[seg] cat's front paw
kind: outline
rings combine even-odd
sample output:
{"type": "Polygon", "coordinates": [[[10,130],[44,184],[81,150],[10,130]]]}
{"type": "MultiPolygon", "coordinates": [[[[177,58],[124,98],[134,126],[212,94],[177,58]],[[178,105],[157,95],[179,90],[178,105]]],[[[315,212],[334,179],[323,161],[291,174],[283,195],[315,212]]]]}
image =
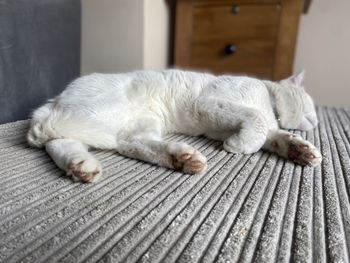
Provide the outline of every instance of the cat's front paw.
{"type": "Polygon", "coordinates": [[[289,159],[296,163],[303,165],[316,166],[320,164],[322,160],[322,157],[320,153],[316,148],[314,145],[298,136],[290,136],[288,142],[288,148],[287,153],[288,159],[289,159]]]}
{"type": "Polygon", "coordinates": [[[184,143],[173,143],[169,145],[169,154],[170,152],[172,166],[177,170],[181,170],[186,173],[192,174],[196,174],[196,173],[200,174],[204,173],[207,169],[207,161],[205,156],[195,149],[188,145],[184,143]]]}
{"type": "Polygon", "coordinates": [[[102,174],[101,167],[97,160],[87,157],[88,158],[82,157],[78,157],[69,161],[67,167],[67,174],[72,176],[72,177],[74,181],[79,181],[86,182],[88,183],[97,181],[98,179],[101,175],[102,174]]]}

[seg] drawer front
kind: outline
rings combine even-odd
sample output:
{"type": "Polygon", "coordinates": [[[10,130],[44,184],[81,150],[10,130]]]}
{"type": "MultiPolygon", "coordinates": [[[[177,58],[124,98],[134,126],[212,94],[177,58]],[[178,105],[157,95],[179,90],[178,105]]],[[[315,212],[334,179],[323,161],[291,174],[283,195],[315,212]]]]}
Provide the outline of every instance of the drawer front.
{"type": "Polygon", "coordinates": [[[197,41],[193,42],[190,62],[191,68],[202,70],[209,70],[214,73],[228,73],[247,74],[263,78],[271,78],[273,69],[275,50],[276,43],[274,39],[249,38],[245,39],[227,38],[224,38],[215,40],[211,39],[197,41]]]}
{"type": "Polygon", "coordinates": [[[270,4],[217,5],[207,6],[194,6],[193,11],[193,23],[191,43],[190,66],[192,68],[203,70],[208,70],[215,73],[228,73],[247,74],[263,78],[271,78],[273,73],[274,61],[276,50],[276,44],[281,8],[279,4],[274,3],[270,4]]]}
{"type": "Polygon", "coordinates": [[[246,38],[256,37],[269,38],[274,38],[277,36],[281,7],[279,4],[262,4],[258,5],[254,4],[236,5],[231,5],[199,6],[194,7],[193,12],[193,40],[204,40],[209,38],[214,39],[225,37],[246,38]]]}

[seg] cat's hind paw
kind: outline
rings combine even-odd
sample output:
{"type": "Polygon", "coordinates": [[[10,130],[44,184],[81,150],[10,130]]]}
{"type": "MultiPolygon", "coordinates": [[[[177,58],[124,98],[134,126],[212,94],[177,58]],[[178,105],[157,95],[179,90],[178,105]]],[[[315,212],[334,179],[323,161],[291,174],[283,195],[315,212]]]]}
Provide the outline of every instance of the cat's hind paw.
{"type": "Polygon", "coordinates": [[[73,180],[76,181],[80,181],[88,183],[97,181],[98,179],[101,175],[102,174],[101,167],[97,160],[90,158],[78,157],[69,161],[68,165],[67,166],[67,174],[72,176],[73,180]]]}
{"type": "Polygon", "coordinates": [[[298,136],[294,136],[296,137],[291,137],[288,142],[288,148],[287,153],[288,159],[294,162],[302,165],[317,166],[321,163],[322,159],[320,152],[316,149],[314,145],[298,136]]]}
{"type": "Polygon", "coordinates": [[[186,173],[191,174],[200,174],[204,173],[207,169],[207,161],[205,156],[195,149],[188,145],[184,143],[174,143],[169,146],[169,150],[173,167],[177,170],[181,170],[186,173]]]}

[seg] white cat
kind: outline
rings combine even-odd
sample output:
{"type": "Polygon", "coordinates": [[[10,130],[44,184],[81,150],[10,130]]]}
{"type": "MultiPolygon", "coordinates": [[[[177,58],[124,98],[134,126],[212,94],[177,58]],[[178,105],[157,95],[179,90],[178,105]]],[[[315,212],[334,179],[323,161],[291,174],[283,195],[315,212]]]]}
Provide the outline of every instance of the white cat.
{"type": "Polygon", "coordinates": [[[321,162],[321,154],[310,142],[279,128],[306,130],[314,128],[318,124],[313,102],[302,86],[304,72],[280,82],[263,81],[247,77],[221,76],[176,70],[163,71],[141,71],[123,74],[93,74],[76,79],[57,97],[34,111],[27,137],[29,144],[39,147],[45,146],[48,153],[59,167],[76,180],[91,182],[97,180],[102,172],[100,164],[94,156],[87,151],[89,147],[101,149],[115,149],[120,154],[170,168],[181,170],[185,173],[204,173],[207,168],[206,157],[188,144],[175,142],[165,142],[162,138],[165,134],[178,133],[193,135],[204,135],[210,138],[223,141],[223,147],[227,152],[250,154],[262,148],[301,164],[316,166],[321,162]]]}

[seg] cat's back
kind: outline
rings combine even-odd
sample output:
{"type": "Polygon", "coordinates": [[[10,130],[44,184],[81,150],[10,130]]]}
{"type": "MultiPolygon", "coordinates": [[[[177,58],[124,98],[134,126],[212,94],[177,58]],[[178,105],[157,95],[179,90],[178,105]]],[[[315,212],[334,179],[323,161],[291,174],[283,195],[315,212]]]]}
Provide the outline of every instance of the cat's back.
{"type": "Polygon", "coordinates": [[[232,102],[245,104],[256,105],[260,104],[260,102],[268,99],[269,95],[265,85],[261,80],[254,78],[246,76],[239,76],[223,75],[219,76],[209,84],[206,88],[203,93],[204,95],[216,97],[229,100],[232,102]]]}
{"type": "Polygon", "coordinates": [[[145,92],[150,95],[154,95],[159,93],[163,95],[170,94],[173,98],[182,94],[183,93],[190,93],[195,96],[199,94],[202,90],[205,85],[210,81],[215,78],[213,75],[205,73],[186,71],[174,69],[167,69],[169,70],[155,71],[148,70],[144,71],[138,71],[134,72],[133,78],[131,84],[128,88],[128,91],[135,92],[145,92]]]}
{"type": "Polygon", "coordinates": [[[199,95],[206,84],[215,78],[213,75],[179,70],[166,70],[158,71],[144,70],[118,74],[102,74],[96,73],[78,78],[69,85],[64,92],[56,98],[55,102],[62,110],[71,109],[82,112],[92,112],[95,114],[110,112],[114,114],[120,112],[133,112],[134,115],[140,112],[145,113],[154,111],[158,115],[181,114],[182,111],[192,111],[193,102],[199,95]]]}
{"type": "Polygon", "coordinates": [[[64,92],[61,95],[61,97],[70,97],[74,96],[85,97],[93,97],[105,94],[111,95],[115,94],[119,97],[124,94],[127,95],[134,95],[138,93],[144,93],[150,95],[154,95],[158,93],[170,93],[174,95],[188,91],[196,94],[200,92],[205,84],[206,83],[215,77],[209,74],[178,70],[173,69],[159,71],[151,70],[134,71],[129,73],[109,74],[95,73],[78,78],[68,85],[64,92]]]}
{"type": "Polygon", "coordinates": [[[77,96],[81,98],[87,97],[88,98],[93,98],[100,97],[104,95],[112,96],[114,95],[119,96],[123,93],[123,89],[130,84],[133,78],[133,73],[111,74],[93,73],[88,75],[80,77],[76,79],[66,87],[66,89],[61,93],[60,97],[62,98],[73,97],[77,96]]]}
{"type": "Polygon", "coordinates": [[[125,89],[126,95],[130,103],[134,105],[151,105],[152,107],[159,106],[167,108],[172,105],[171,111],[178,106],[181,107],[188,106],[199,96],[205,86],[215,76],[208,74],[172,69],[171,70],[153,71],[148,70],[146,71],[138,71],[134,72],[130,84],[125,89]]]}

